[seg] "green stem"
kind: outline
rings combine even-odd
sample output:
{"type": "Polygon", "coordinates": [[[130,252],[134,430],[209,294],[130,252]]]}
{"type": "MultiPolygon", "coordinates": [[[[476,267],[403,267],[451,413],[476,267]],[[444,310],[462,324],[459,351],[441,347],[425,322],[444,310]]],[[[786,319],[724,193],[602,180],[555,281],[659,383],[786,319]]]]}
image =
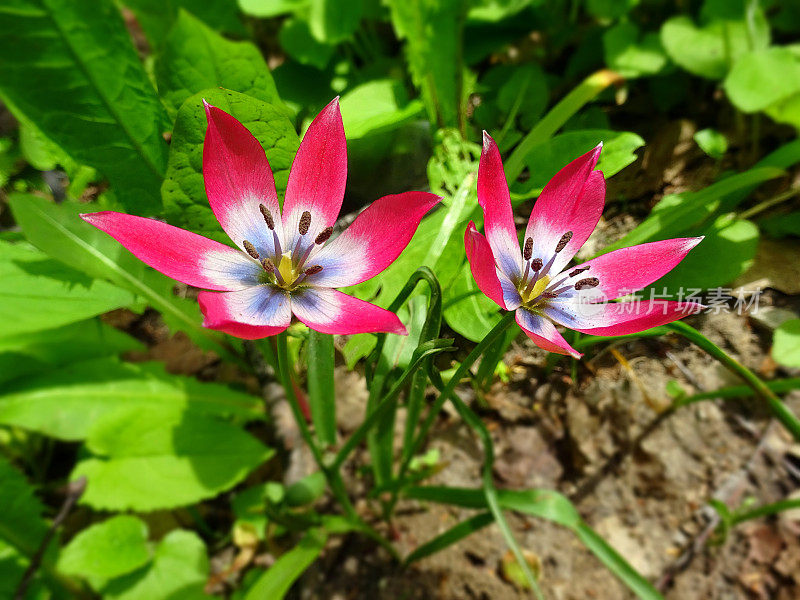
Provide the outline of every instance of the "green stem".
{"type": "Polygon", "coordinates": [[[586,104],[612,83],[620,81],[621,77],[616,73],[607,69],[603,69],[590,75],[550,110],[522,140],[505,163],[505,171],[508,182],[512,184],[524,170],[526,157],[534,147],[548,140],[562,127],[564,123],[586,104]]]}
{"type": "Polygon", "coordinates": [[[440,398],[450,399],[462,419],[474,430],[481,440],[484,452],[484,460],[482,470],[482,478],[484,495],[490,511],[502,534],[507,545],[511,550],[538,600],[544,600],[544,597],[532,572],[529,565],[516,541],[506,519],[499,502],[497,491],[494,485],[493,476],[494,449],[490,433],[482,421],[454,392],[454,387],[449,384],[441,392],[440,398]]]}
{"type": "Polygon", "coordinates": [[[738,219],[748,219],[761,212],[773,206],[783,202],[791,198],[800,193],[800,187],[795,187],[762,202],[744,211],[738,215],[738,219]]]}
{"type": "Polygon", "coordinates": [[[787,499],[758,507],[749,511],[734,515],[732,521],[731,525],[736,525],[748,520],[772,515],[787,510],[800,508],[800,498],[794,498],[792,499],[787,499]]]}
{"type": "Polygon", "coordinates": [[[387,540],[361,519],[354,507],[348,495],[343,481],[339,472],[326,466],[322,453],[313,436],[292,385],[286,331],[277,335],[277,356],[279,375],[285,391],[287,399],[302,437],[310,449],[318,467],[324,475],[333,494],[344,510],[346,515],[360,530],[378,543],[388,551],[395,560],[400,560],[399,554],[387,540]]]}
{"type": "Polygon", "coordinates": [[[734,359],[696,330],[682,321],[676,321],[666,327],[681,335],[705,351],[733,373],[740,377],[755,393],[759,397],[767,402],[772,413],[793,436],[796,440],[800,440],[800,420],[791,411],[762,380],[746,367],[734,359]]]}
{"type": "Polygon", "coordinates": [[[402,481],[413,458],[418,452],[426,437],[428,432],[446,400],[453,392],[456,386],[472,366],[492,344],[500,336],[513,324],[515,315],[514,311],[509,311],[461,363],[451,379],[440,395],[434,402],[430,408],[427,417],[420,428],[420,432],[415,439],[410,450],[402,464],[397,478],[402,481]]]}

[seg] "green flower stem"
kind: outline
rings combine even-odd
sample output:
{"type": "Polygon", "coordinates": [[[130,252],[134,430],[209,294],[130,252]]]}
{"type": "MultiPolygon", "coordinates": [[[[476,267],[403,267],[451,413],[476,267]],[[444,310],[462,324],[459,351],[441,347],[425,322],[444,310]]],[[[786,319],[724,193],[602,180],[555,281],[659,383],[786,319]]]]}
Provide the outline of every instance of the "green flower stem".
{"type": "MultiPolygon", "coordinates": [[[[484,460],[482,470],[482,480],[485,499],[495,521],[500,529],[506,543],[511,550],[515,557],[537,599],[544,600],[544,597],[532,572],[528,563],[514,537],[500,505],[493,479],[494,448],[490,433],[483,422],[454,392],[454,386],[452,382],[457,379],[453,377],[445,388],[440,387],[441,379],[432,383],[441,390],[440,398],[450,399],[460,416],[476,433],[480,437],[484,453],[484,460]]],[[[502,325],[502,321],[495,329],[502,325]]]]}
{"type": "Polygon", "coordinates": [[[415,439],[411,448],[402,464],[397,478],[402,481],[413,458],[417,453],[422,445],[436,417],[447,399],[453,392],[456,386],[467,373],[472,366],[509,327],[515,323],[515,311],[508,311],[498,323],[461,363],[455,373],[439,396],[430,407],[428,414],[420,429],[419,433],[415,439]]]}
{"type": "Polygon", "coordinates": [[[395,560],[400,560],[399,555],[390,542],[360,518],[348,495],[343,481],[339,472],[326,466],[323,455],[313,436],[292,385],[286,331],[277,335],[277,356],[279,376],[285,390],[287,399],[302,437],[310,449],[318,467],[324,475],[333,494],[342,507],[346,515],[360,530],[386,549],[395,560]]]}
{"type": "Polygon", "coordinates": [[[767,402],[772,413],[793,436],[796,440],[800,440],[800,420],[762,380],[746,367],[731,357],[707,338],[695,329],[680,320],[666,326],[671,330],[681,335],[705,351],[733,373],[737,375],[754,391],[756,395],[767,402]]]}

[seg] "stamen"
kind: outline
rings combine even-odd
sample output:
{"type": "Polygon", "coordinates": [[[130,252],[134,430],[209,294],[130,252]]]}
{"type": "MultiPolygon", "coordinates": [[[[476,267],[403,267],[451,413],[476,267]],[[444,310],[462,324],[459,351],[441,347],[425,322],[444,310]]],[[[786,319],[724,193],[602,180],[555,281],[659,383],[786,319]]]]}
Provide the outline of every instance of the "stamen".
{"type": "Polygon", "coordinates": [[[305,235],[308,231],[311,223],[311,213],[308,211],[304,211],[301,216],[299,223],[298,230],[301,235],[305,235]]]}
{"type": "Polygon", "coordinates": [[[243,245],[247,253],[253,258],[257,260],[259,259],[259,255],[254,246],[250,241],[244,240],[243,245]]]}
{"type": "Polygon", "coordinates": [[[270,258],[266,258],[262,259],[261,264],[265,271],[269,273],[273,273],[275,270],[275,266],[273,262],[270,258]]]}
{"type": "Polygon", "coordinates": [[[577,282],[574,286],[576,290],[581,290],[587,288],[591,288],[595,287],[599,285],[599,279],[595,277],[583,279],[577,282]]]}
{"type": "Polygon", "coordinates": [[[267,225],[270,230],[275,230],[275,224],[272,216],[270,211],[264,204],[260,204],[259,209],[267,225]]]}
{"type": "Polygon", "coordinates": [[[573,231],[568,231],[562,236],[557,245],[555,251],[557,253],[561,252],[565,247],[569,243],[573,236],[573,231]]]}
{"type": "Polygon", "coordinates": [[[531,259],[533,246],[533,241],[531,237],[528,237],[525,242],[523,254],[525,260],[527,261],[531,259]]]}
{"type": "Polygon", "coordinates": [[[541,258],[536,258],[531,261],[531,266],[534,270],[535,271],[540,271],[543,265],[543,262],[541,258]]]}
{"type": "Polygon", "coordinates": [[[318,235],[315,239],[315,244],[320,245],[325,243],[331,236],[333,232],[333,227],[327,227],[321,232],[318,235]]]}
{"type": "Polygon", "coordinates": [[[575,269],[569,273],[569,278],[573,277],[590,269],[590,266],[586,266],[584,267],[575,269]]]}
{"type": "Polygon", "coordinates": [[[315,266],[310,267],[304,271],[304,275],[308,276],[316,274],[323,270],[323,267],[319,265],[313,265],[315,266]]]}

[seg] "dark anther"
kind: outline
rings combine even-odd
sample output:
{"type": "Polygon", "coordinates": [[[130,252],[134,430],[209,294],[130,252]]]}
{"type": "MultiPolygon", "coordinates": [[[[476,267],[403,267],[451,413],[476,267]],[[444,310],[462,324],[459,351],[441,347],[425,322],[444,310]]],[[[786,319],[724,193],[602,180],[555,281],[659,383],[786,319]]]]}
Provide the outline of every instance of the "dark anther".
{"type": "Polygon", "coordinates": [[[573,277],[577,275],[590,269],[590,266],[586,266],[584,267],[575,269],[569,273],[569,277],[573,277]]]}
{"type": "Polygon", "coordinates": [[[556,247],[555,252],[560,253],[573,237],[573,232],[568,231],[561,237],[556,247]]]}
{"type": "Polygon", "coordinates": [[[311,223],[311,213],[308,211],[304,211],[301,216],[299,223],[298,230],[301,235],[305,235],[308,231],[311,223]]]}
{"type": "Polygon", "coordinates": [[[329,226],[330,227],[326,227],[322,232],[321,231],[315,239],[315,244],[320,245],[325,243],[331,236],[333,232],[333,228],[329,226]]]}
{"type": "Polygon", "coordinates": [[[274,230],[275,224],[271,213],[264,204],[259,204],[259,208],[267,225],[270,230],[274,230]]]}
{"type": "Polygon", "coordinates": [[[253,258],[257,260],[259,259],[259,255],[254,246],[250,241],[244,240],[243,245],[247,253],[253,258]]]}
{"type": "Polygon", "coordinates": [[[599,283],[599,279],[594,277],[586,278],[579,281],[574,286],[576,290],[581,290],[587,288],[591,288],[596,287],[599,283]]]}
{"type": "Polygon", "coordinates": [[[538,271],[542,268],[543,264],[543,263],[542,259],[538,258],[536,258],[531,261],[531,267],[534,271],[538,271]]]}
{"type": "Polygon", "coordinates": [[[531,259],[533,246],[533,241],[531,237],[528,237],[525,242],[523,253],[524,258],[526,261],[531,259]]]}
{"type": "Polygon", "coordinates": [[[264,258],[261,262],[262,266],[266,272],[270,273],[274,272],[275,268],[274,264],[270,258],[264,258]]]}
{"type": "Polygon", "coordinates": [[[323,267],[319,265],[315,265],[311,267],[310,267],[303,272],[307,276],[313,275],[320,272],[323,268],[323,267]]]}

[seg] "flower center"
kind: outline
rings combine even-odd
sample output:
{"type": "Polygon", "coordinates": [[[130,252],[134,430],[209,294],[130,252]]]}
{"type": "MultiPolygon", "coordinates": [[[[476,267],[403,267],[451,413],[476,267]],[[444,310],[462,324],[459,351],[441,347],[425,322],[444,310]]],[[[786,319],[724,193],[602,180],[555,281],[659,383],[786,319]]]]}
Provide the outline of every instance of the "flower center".
{"type": "Polygon", "coordinates": [[[550,276],[549,272],[557,255],[567,246],[574,234],[569,230],[559,239],[552,257],[545,264],[541,258],[533,258],[533,240],[529,236],[526,240],[523,249],[523,257],[526,262],[523,274],[517,282],[517,289],[520,295],[523,307],[529,310],[541,309],[551,300],[570,289],[581,290],[598,286],[600,282],[596,277],[583,278],[574,283],[574,278],[589,270],[591,266],[586,266],[574,269],[567,274],[550,276]]]}
{"type": "Polygon", "coordinates": [[[273,285],[289,291],[296,289],[310,276],[322,271],[322,266],[317,265],[305,267],[307,261],[313,249],[324,244],[331,236],[333,232],[332,227],[327,227],[319,233],[312,242],[305,239],[311,224],[311,215],[309,211],[304,211],[301,216],[298,227],[299,238],[292,249],[283,251],[278,235],[275,229],[275,222],[270,212],[262,203],[259,207],[268,228],[273,232],[274,251],[272,256],[261,257],[252,242],[244,240],[242,244],[246,252],[262,266],[263,270],[259,277],[260,283],[273,285]]]}

